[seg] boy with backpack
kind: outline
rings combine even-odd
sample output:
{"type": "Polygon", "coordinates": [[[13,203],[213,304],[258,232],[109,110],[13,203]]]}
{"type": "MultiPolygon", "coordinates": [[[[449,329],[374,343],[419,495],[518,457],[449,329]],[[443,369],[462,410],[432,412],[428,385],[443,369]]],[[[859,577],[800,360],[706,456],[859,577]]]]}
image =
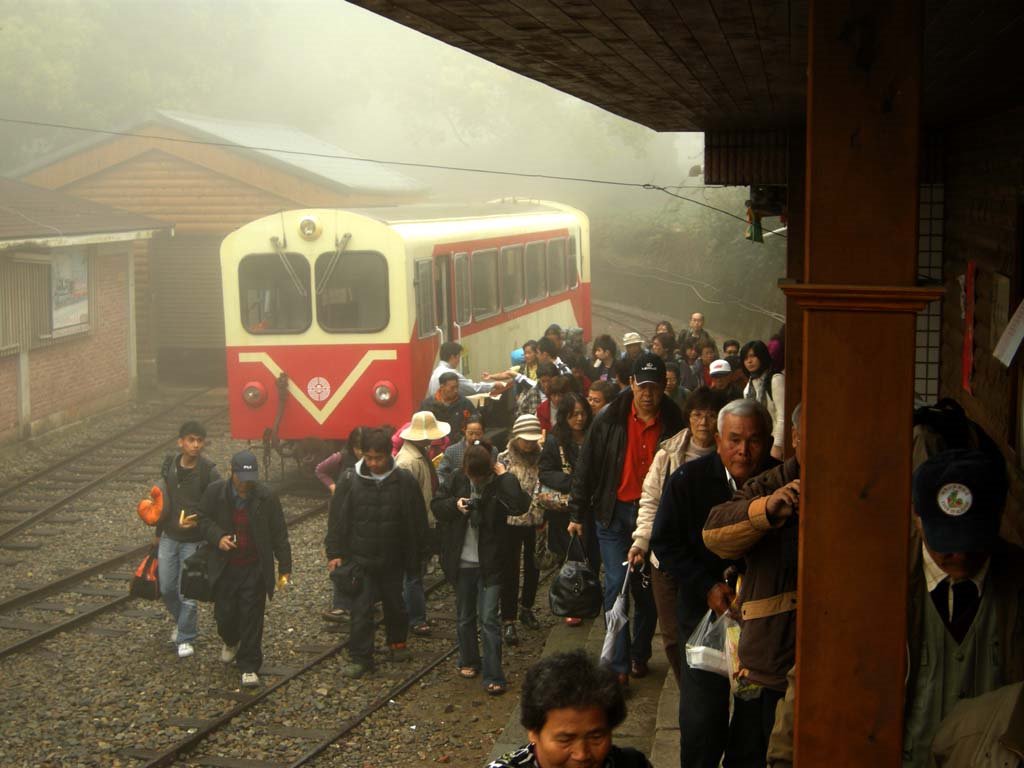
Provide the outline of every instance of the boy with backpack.
{"type": "Polygon", "coordinates": [[[197,521],[197,510],[203,494],[209,485],[220,478],[213,462],[202,455],[207,435],[204,425],[191,419],[180,426],[178,440],[179,454],[166,456],[160,472],[160,482],[163,487],[163,508],[155,529],[158,542],[158,572],[160,591],[165,604],[175,623],[169,642],[176,644],[179,659],[194,655],[194,642],[198,634],[196,601],[184,598],[180,592],[182,563],[197,550],[202,540],[197,521]]]}

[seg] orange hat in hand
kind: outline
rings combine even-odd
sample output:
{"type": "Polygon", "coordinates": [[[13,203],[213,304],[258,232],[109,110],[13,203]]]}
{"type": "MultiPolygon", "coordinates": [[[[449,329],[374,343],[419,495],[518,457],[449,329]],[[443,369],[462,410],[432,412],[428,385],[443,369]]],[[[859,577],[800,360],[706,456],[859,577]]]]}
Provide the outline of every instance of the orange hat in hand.
{"type": "Polygon", "coordinates": [[[163,503],[163,494],[161,490],[158,486],[153,486],[149,498],[140,501],[137,508],[137,512],[141,520],[149,526],[156,526],[162,513],[163,503]]]}

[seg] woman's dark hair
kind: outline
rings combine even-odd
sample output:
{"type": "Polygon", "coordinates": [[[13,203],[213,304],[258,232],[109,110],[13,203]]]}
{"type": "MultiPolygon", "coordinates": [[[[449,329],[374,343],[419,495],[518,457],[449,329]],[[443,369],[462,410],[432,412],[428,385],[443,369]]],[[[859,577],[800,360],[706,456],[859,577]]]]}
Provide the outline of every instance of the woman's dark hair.
{"type": "Polygon", "coordinates": [[[478,424],[481,428],[485,428],[485,422],[482,413],[478,412],[473,412],[463,421],[463,431],[471,424],[478,424]]]}
{"type": "Polygon", "coordinates": [[[466,448],[463,460],[463,471],[468,477],[475,478],[483,477],[491,473],[493,468],[492,457],[492,446],[485,441],[474,441],[474,443],[466,448]]]}
{"type": "Polygon", "coordinates": [[[614,672],[595,663],[582,648],[570,652],[554,654],[540,660],[528,669],[522,686],[520,723],[529,731],[540,732],[546,723],[548,712],[557,709],[587,709],[596,708],[605,712],[607,729],[612,730],[622,723],[626,716],[625,697],[614,672]]]}
{"type": "Polygon", "coordinates": [[[570,392],[563,397],[559,404],[555,423],[551,431],[561,446],[571,445],[572,441],[572,430],[569,424],[569,419],[578,404],[583,407],[585,418],[584,432],[589,428],[593,417],[593,413],[589,403],[584,397],[575,392],[570,392]]]}
{"type": "Polygon", "coordinates": [[[558,349],[552,340],[546,336],[538,340],[538,352],[544,352],[552,358],[558,357],[558,349]]]}
{"type": "Polygon", "coordinates": [[[552,362],[540,362],[537,367],[537,373],[538,379],[542,377],[554,377],[558,376],[558,369],[552,362]]]}
{"type": "Polygon", "coordinates": [[[390,455],[392,447],[391,442],[391,436],[385,429],[379,428],[371,428],[364,431],[362,437],[362,449],[364,453],[371,451],[383,453],[390,455]]]}
{"type": "Polygon", "coordinates": [[[527,341],[523,344],[521,348],[525,350],[527,348],[532,348],[536,354],[537,350],[538,342],[532,339],[527,341]]]}
{"type": "Polygon", "coordinates": [[[656,331],[658,327],[665,326],[666,330],[662,333],[667,333],[673,336],[674,340],[676,336],[676,332],[672,323],[668,320],[662,320],[657,323],[655,327],[656,331]]]}
{"type": "Polygon", "coordinates": [[[676,340],[673,334],[666,333],[662,333],[656,335],[652,341],[658,341],[669,356],[673,355],[676,349],[676,340]]]}
{"type": "Polygon", "coordinates": [[[716,343],[712,340],[707,340],[698,343],[697,346],[698,353],[700,353],[705,349],[709,348],[713,350],[717,353],[718,351],[716,343]]]}
{"type": "Polygon", "coordinates": [[[559,396],[574,392],[578,387],[578,383],[574,376],[570,375],[559,375],[552,379],[550,383],[547,395],[549,399],[553,396],[559,396]]]}
{"type": "Polygon", "coordinates": [[[617,357],[618,352],[616,343],[610,335],[606,334],[602,334],[595,338],[592,344],[592,354],[596,357],[596,349],[599,348],[611,352],[613,360],[617,357]]]}
{"type": "Polygon", "coordinates": [[[772,367],[772,363],[769,351],[765,343],[759,340],[755,340],[745,343],[740,351],[740,357],[741,361],[745,362],[749,352],[753,351],[760,364],[757,372],[752,374],[744,367],[748,378],[756,378],[769,372],[772,367]]]}
{"type": "Polygon", "coordinates": [[[681,370],[678,362],[669,360],[665,364],[666,372],[671,371],[675,373],[678,379],[681,375],[681,370]]]}
{"type": "Polygon", "coordinates": [[[683,412],[684,423],[688,424],[690,416],[694,411],[711,410],[717,415],[726,402],[727,397],[724,392],[711,389],[705,386],[701,386],[692,392],[687,399],[683,412]]]}
{"type": "Polygon", "coordinates": [[[342,451],[342,466],[347,467],[354,466],[356,462],[356,457],[353,449],[358,448],[361,452],[364,448],[364,435],[370,428],[361,426],[353,429],[349,434],[342,451]]]}

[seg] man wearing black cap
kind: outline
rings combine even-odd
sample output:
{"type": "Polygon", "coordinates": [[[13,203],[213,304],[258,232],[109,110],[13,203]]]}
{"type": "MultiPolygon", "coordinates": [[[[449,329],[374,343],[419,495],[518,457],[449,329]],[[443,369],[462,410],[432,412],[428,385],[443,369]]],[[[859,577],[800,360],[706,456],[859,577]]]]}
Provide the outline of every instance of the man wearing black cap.
{"type": "Polygon", "coordinates": [[[908,613],[908,643],[910,659],[905,710],[903,766],[910,768],[929,765],[929,750],[940,722],[960,699],[974,697],[1024,679],[1024,552],[998,538],[1000,521],[1007,494],[1007,479],[1004,464],[980,451],[961,449],[943,452],[923,463],[915,473],[913,483],[914,523],[923,540],[912,552],[908,613]]]}
{"type": "MultiPolygon", "coordinates": [[[[582,535],[584,519],[594,517],[604,571],[604,603],[606,611],[611,607],[622,586],[626,572],[624,564],[632,541],[644,479],[660,442],[681,430],[684,425],[679,406],[664,396],[666,373],[664,361],[657,355],[645,353],[637,357],[630,382],[630,391],[625,391],[598,413],[581,449],[574,476],[569,506],[570,518],[569,532],[582,535]]],[[[631,591],[636,602],[635,619],[631,634],[628,626],[618,635],[611,667],[623,682],[628,682],[629,673],[640,678],[646,674],[657,617],[651,590],[642,588],[642,580],[637,577],[630,580],[631,591]]]]}
{"type": "Polygon", "coordinates": [[[200,533],[211,549],[208,565],[208,575],[214,591],[214,612],[219,634],[224,643],[220,658],[223,663],[235,662],[242,674],[241,682],[246,688],[259,685],[258,672],[262,664],[263,617],[267,598],[272,597],[275,586],[274,561],[276,557],[280,577],[275,583],[281,587],[288,582],[293,564],[287,528],[279,497],[259,481],[258,464],[254,454],[247,450],[236,453],[231,459],[231,474],[228,479],[214,482],[206,489],[198,510],[200,533]]]}

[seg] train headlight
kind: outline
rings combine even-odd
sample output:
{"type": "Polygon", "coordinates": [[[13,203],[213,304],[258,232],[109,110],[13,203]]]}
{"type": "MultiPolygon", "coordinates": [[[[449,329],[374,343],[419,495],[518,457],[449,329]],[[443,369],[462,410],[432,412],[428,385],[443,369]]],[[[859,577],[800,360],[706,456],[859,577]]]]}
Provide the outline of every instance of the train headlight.
{"type": "Polygon", "coordinates": [[[308,241],[316,240],[320,235],[322,231],[321,225],[315,216],[304,216],[299,223],[299,231],[302,238],[308,241]]]}
{"type": "Polygon", "coordinates": [[[267,392],[265,387],[261,382],[255,381],[251,381],[245,385],[242,392],[242,396],[245,403],[251,407],[259,407],[267,400],[267,392]]]}
{"type": "Polygon", "coordinates": [[[381,406],[389,406],[393,404],[397,397],[397,389],[392,382],[385,380],[376,383],[373,388],[373,398],[376,403],[381,406]]]}

